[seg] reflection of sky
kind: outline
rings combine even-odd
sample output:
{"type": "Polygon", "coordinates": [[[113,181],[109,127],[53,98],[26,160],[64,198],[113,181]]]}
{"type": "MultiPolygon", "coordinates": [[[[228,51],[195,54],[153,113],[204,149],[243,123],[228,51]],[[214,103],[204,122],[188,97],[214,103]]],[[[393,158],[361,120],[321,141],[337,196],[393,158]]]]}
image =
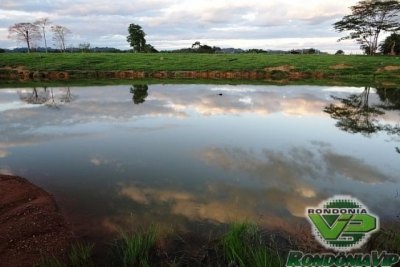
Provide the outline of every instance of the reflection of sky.
{"type": "MultiPolygon", "coordinates": [[[[140,222],[147,223],[154,221],[178,227],[204,222],[225,223],[248,218],[271,228],[282,227],[288,230],[293,223],[302,222],[303,213],[306,206],[318,204],[321,200],[336,194],[351,194],[364,202],[377,214],[392,218],[398,210],[399,200],[396,196],[399,182],[400,156],[394,152],[395,141],[382,133],[370,137],[342,132],[335,127],[335,121],[322,111],[331,101],[331,95],[344,96],[364,90],[359,88],[292,86],[150,85],[148,95],[144,104],[134,105],[128,86],[118,86],[71,88],[72,102],[64,103],[66,88],[53,88],[54,101],[42,105],[26,104],[19,99],[20,92],[30,93],[27,89],[0,89],[0,171],[24,176],[55,194],[64,212],[69,215],[78,232],[90,231],[94,235],[100,231],[113,230],[140,222]]],[[[399,121],[398,112],[390,112],[390,120],[399,121]]],[[[378,101],[372,92],[370,101],[378,101]]]]}

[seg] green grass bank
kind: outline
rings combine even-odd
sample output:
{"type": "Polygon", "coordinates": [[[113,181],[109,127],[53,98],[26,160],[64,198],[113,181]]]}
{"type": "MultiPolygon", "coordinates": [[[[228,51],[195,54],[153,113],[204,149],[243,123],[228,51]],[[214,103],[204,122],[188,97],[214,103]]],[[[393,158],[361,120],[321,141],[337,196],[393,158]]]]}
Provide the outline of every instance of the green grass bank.
{"type": "Polygon", "coordinates": [[[15,53],[7,53],[5,54],[0,54],[0,66],[23,66],[30,70],[56,71],[75,70],[96,70],[100,71],[123,70],[152,71],[261,71],[268,67],[291,66],[295,70],[303,72],[324,72],[334,74],[372,74],[386,66],[397,65],[400,69],[400,57],[382,56],[368,56],[358,55],[354,56],[346,55],[279,55],[257,54],[190,54],[158,53],[153,54],[139,53],[69,53],[53,54],[33,53],[29,54],[15,53]]]}
{"type": "Polygon", "coordinates": [[[168,78],[225,79],[272,80],[279,81],[323,79],[364,81],[370,83],[375,82],[393,84],[400,84],[400,57],[390,56],[336,55],[279,55],[257,54],[185,54],[163,53],[150,54],[132,53],[115,54],[111,53],[70,53],[54,54],[34,53],[28,54],[6,53],[0,55],[0,80],[6,80],[11,77],[18,78],[24,73],[27,78],[38,79],[57,78],[57,72],[65,72],[61,79],[126,78],[130,79],[153,78],[168,78]],[[48,72],[54,72],[52,77],[48,72]]]}

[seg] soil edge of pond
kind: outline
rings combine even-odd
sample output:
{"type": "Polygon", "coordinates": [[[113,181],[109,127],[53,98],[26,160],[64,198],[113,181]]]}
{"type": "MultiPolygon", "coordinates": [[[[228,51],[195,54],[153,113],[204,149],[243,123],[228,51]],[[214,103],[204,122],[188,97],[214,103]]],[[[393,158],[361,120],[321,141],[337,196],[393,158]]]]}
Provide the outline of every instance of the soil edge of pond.
{"type": "Polygon", "coordinates": [[[33,266],[44,258],[52,256],[63,258],[71,244],[75,239],[73,234],[65,220],[61,214],[54,199],[50,194],[21,177],[0,174],[0,262],[3,267],[33,266]]]}

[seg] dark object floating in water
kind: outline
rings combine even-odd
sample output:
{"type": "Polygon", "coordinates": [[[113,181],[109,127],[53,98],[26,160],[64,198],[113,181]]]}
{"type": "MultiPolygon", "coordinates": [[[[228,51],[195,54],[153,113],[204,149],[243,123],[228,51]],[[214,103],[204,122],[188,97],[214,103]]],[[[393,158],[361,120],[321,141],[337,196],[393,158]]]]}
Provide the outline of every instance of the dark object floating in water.
{"type": "Polygon", "coordinates": [[[217,95],[221,96],[224,94],[220,93],[217,95]]]}
{"type": "Polygon", "coordinates": [[[398,153],[400,153],[400,148],[398,147],[395,148],[398,153]]]}

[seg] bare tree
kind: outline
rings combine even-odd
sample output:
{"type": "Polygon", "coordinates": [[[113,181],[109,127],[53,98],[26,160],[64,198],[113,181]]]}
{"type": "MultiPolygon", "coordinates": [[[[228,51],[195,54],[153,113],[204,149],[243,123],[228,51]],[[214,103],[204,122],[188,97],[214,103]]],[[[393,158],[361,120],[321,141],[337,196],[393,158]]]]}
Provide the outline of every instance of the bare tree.
{"type": "Polygon", "coordinates": [[[34,22],[35,26],[36,25],[41,29],[41,33],[44,40],[45,45],[45,49],[46,53],[48,52],[47,45],[46,32],[46,28],[47,26],[50,22],[49,18],[41,18],[34,22]]]}
{"type": "Polygon", "coordinates": [[[18,41],[26,42],[28,51],[29,53],[31,50],[32,45],[34,45],[34,42],[41,39],[40,28],[36,25],[32,23],[26,22],[22,22],[24,23],[17,23],[12,26],[10,26],[8,30],[9,32],[9,38],[15,39],[18,41]]]}
{"type": "Polygon", "coordinates": [[[53,40],[54,40],[61,51],[65,52],[66,46],[66,36],[72,33],[71,32],[67,27],[66,27],[59,25],[50,26],[53,33],[53,40]]]}

